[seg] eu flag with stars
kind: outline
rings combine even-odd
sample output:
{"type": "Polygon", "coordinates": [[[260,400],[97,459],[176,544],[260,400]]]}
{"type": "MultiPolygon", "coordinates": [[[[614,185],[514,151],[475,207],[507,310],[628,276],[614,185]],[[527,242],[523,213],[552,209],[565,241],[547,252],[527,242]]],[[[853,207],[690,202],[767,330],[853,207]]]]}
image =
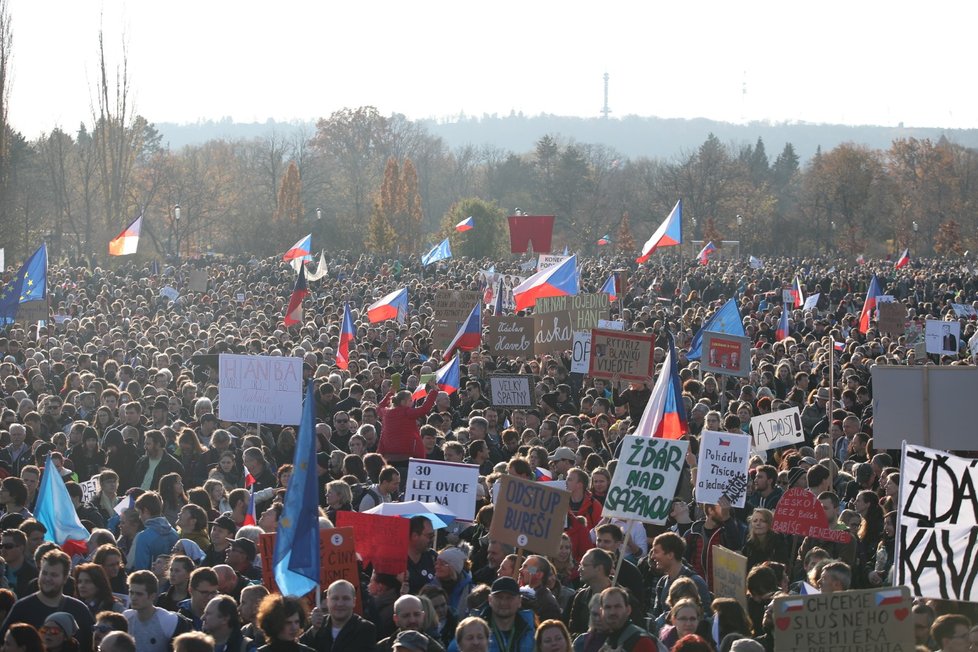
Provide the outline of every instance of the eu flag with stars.
{"type": "Polygon", "coordinates": [[[320,580],[320,533],[318,515],[318,490],[314,412],[314,383],[309,381],[293,460],[294,468],[278,525],[272,566],[276,583],[283,595],[301,597],[317,587],[320,580]]]}
{"type": "Polygon", "coordinates": [[[687,359],[692,360],[700,360],[702,352],[702,339],[705,332],[714,332],[740,336],[746,336],[741,314],[735,298],[731,298],[705,323],[691,341],[687,359]]]}
{"type": "Polygon", "coordinates": [[[20,304],[32,301],[46,299],[47,249],[43,243],[40,248],[28,259],[13,278],[0,291],[0,323],[8,324],[15,321],[20,304]]]}

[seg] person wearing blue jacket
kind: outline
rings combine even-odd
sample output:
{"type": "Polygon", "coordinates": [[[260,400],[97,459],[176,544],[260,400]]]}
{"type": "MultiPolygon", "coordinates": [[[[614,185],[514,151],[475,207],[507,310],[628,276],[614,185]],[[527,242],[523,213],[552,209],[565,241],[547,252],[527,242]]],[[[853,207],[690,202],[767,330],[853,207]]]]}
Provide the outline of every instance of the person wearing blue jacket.
{"type": "MultiPolygon", "coordinates": [[[[502,577],[493,582],[489,598],[489,604],[480,615],[488,623],[490,631],[488,652],[534,652],[535,646],[534,638],[536,627],[535,618],[532,610],[520,609],[521,599],[519,586],[515,579],[510,577],[502,577]]],[[[457,642],[452,640],[446,652],[459,652],[457,642]]]]}
{"type": "Polygon", "coordinates": [[[136,500],[134,505],[145,528],[135,536],[127,560],[127,567],[128,571],[141,570],[150,570],[154,559],[161,554],[168,554],[179,539],[179,535],[162,514],[163,504],[159,494],[151,491],[140,495],[136,500]]]}

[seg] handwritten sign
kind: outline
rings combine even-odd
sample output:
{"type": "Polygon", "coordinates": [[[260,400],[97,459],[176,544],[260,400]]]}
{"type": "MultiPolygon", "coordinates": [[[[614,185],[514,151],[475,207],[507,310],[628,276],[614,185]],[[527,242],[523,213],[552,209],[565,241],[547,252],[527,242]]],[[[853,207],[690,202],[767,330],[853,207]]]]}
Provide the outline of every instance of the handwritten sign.
{"type": "Polygon", "coordinates": [[[904,449],[901,467],[901,480],[895,567],[897,584],[909,585],[913,596],[973,602],[978,601],[978,496],[975,489],[978,485],[978,462],[939,450],[907,444],[904,449]]]}
{"type": "Polygon", "coordinates": [[[754,449],[759,452],[804,442],[804,434],[799,411],[797,407],[787,409],[756,416],[751,419],[750,428],[754,438],[754,449]]]}
{"type": "Polygon", "coordinates": [[[709,331],[705,331],[703,337],[701,368],[705,372],[735,376],[746,377],[750,375],[750,338],[709,331]]]}
{"type": "Polygon", "coordinates": [[[487,326],[486,341],[490,355],[509,357],[528,357],[533,354],[534,338],[534,319],[530,317],[505,316],[499,317],[490,316],[482,318],[487,326]]]}
{"type": "Polygon", "coordinates": [[[302,359],[290,357],[256,356],[223,354],[219,356],[219,396],[218,407],[220,419],[226,421],[250,423],[264,423],[282,425],[298,425],[301,420],[302,388],[302,359]]]}
{"type": "Polygon", "coordinates": [[[93,477],[87,481],[79,483],[80,486],[83,492],[82,498],[83,502],[91,502],[100,491],[100,483],[98,477],[93,477]]]}
{"type": "Polygon", "coordinates": [[[386,516],[348,511],[339,511],[337,515],[337,526],[342,527],[352,527],[356,534],[356,549],[363,559],[364,565],[371,564],[376,572],[395,575],[407,571],[407,548],[409,540],[410,519],[394,516],[386,516]]]}
{"type": "Polygon", "coordinates": [[[905,328],[907,313],[907,309],[902,303],[892,302],[878,304],[879,319],[878,323],[879,331],[893,335],[897,335],[902,334],[905,328]]]}
{"type": "MultiPolygon", "coordinates": [[[[358,614],[362,614],[363,601],[361,597],[356,555],[354,529],[347,527],[320,530],[320,585],[323,591],[333,582],[341,579],[350,581],[356,589],[356,609],[358,614]]],[[[279,592],[274,577],[272,564],[277,533],[262,533],[259,538],[259,550],[262,566],[262,583],[271,593],[279,592]]]]}
{"type": "Polygon", "coordinates": [[[541,254],[539,256],[536,271],[541,271],[557,265],[569,258],[569,256],[554,254],[541,254]]]}
{"type": "Polygon", "coordinates": [[[448,507],[460,521],[473,521],[475,516],[476,494],[479,476],[479,467],[475,465],[411,458],[409,462],[404,501],[434,502],[448,507]]]}
{"type": "Polygon", "coordinates": [[[725,497],[734,507],[744,507],[748,482],[748,466],[751,443],[750,436],[704,430],[702,434],[698,460],[697,477],[695,492],[697,502],[708,504],[718,504],[721,497],[725,497]]]}
{"type": "Polygon", "coordinates": [[[591,337],[591,352],[588,373],[593,378],[620,379],[626,381],[646,382],[654,376],[654,359],[653,354],[655,339],[653,334],[626,333],[612,330],[593,329],[591,337]]]}
{"type": "Polygon", "coordinates": [[[713,567],[712,590],[716,597],[734,598],[746,609],[748,608],[746,592],[747,558],[743,555],[720,546],[715,546],[713,550],[713,567]]]}
{"type": "Polygon", "coordinates": [[[568,350],[572,347],[573,333],[570,315],[566,310],[561,312],[533,315],[534,325],[534,354],[541,355],[568,350]]]}
{"type": "Polygon", "coordinates": [[[534,309],[535,314],[540,314],[567,311],[570,315],[573,330],[577,331],[590,330],[599,326],[599,322],[608,317],[610,313],[610,297],[604,293],[597,294],[581,294],[572,296],[550,297],[538,299],[534,309]]]}
{"type": "Polygon", "coordinates": [[[493,407],[520,408],[531,408],[535,405],[532,381],[531,376],[519,375],[494,374],[489,376],[490,388],[490,396],[493,407]]]}
{"type": "Polygon", "coordinates": [[[820,299],[820,293],[815,293],[805,298],[805,301],[803,307],[803,311],[816,310],[817,306],[820,299]]]}
{"type": "Polygon", "coordinates": [[[591,331],[579,331],[574,333],[572,345],[571,373],[587,374],[590,362],[591,340],[591,331]]]}
{"type": "Polygon", "coordinates": [[[824,509],[813,493],[804,488],[793,488],[784,493],[776,508],[773,530],[783,534],[810,537],[821,540],[842,543],[848,543],[852,536],[846,531],[830,528],[824,509]]]}
{"type": "Polygon", "coordinates": [[[671,510],[673,497],[680,478],[688,445],[687,440],[671,440],[630,435],[624,438],[621,455],[609,488],[603,511],[603,516],[615,516],[660,525],[664,524],[671,510]]]}
{"type": "Polygon", "coordinates": [[[774,619],[774,648],[780,652],[818,652],[832,650],[873,650],[877,652],[905,652],[914,649],[914,621],[911,615],[912,600],[906,587],[899,587],[844,591],[811,595],[794,595],[775,599],[772,611],[774,619]]]}
{"type": "Polygon", "coordinates": [[[568,511],[570,494],[566,491],[549,487],[511,475],[503,475],[499,481],[500,485],[489,533],[490,539],[542,555],[555,556],[559,553],[560,544],[568,511]]]}

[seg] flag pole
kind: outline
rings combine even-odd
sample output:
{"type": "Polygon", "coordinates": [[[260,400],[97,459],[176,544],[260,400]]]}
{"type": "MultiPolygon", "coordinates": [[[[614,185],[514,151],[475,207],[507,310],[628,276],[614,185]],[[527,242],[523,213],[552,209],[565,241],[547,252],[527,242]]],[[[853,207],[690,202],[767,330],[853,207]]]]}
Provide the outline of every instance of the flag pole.
{"type": "Polygon", "coordinates": [[[626,528],[624,539],[619,551],[614,576],[612,582],[612,587],[617,585],[620,572],[630,539],[632,521],[626,518],[625,523],[626,528]]]}
{"type": "Polygon", "coordinates": [[[829,391],[829,399],[826,406],[826,412],[827,424],[831,424],[832,420],[835,384],[834,373],[834,358],[835,344],[834,335],[832,335],[830,330],[829,339],[830,337],[829,352],[829,380],[830,384],[829,391]]]}

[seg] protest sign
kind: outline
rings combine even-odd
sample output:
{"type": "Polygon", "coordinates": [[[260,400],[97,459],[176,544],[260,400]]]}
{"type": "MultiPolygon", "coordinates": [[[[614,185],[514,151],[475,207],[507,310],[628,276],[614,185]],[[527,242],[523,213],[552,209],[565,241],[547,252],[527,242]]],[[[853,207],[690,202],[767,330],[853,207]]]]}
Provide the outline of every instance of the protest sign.
{"type": "Polygon", "coordinates": [[[539,298],[534,308],[534,314],[540,314],[567,311],[570,315],[572,328],[576,331],[590,330],[598,326],[599,322],[610,316],[610,297],[604,293],[597,294],[582,294],[570,296],[539,298]]]}
{"type": "Polygon", "coordinates": [[[175,302],[180,296],[178,291],[174,288],[170,286],[166,286],[160,290],[160,295],[169,299],[175,302]]]}
{"type": "Polygon", "coordinates": [[[782,302],[789,306],[793,306],[795,303],[796,295],[794,289],[782,289],[782,302]]]}
{"type": "Polygon", "coordinates": [[[404,501],[434,502],[448,507],[459,520],[474,521],[476,496],[480,468],[476,465],[411,458],[408,467],[404,501]]]}
{"type": "Polygon", "coordinates": [[[302,394],[302,358],[291,357],[255,356],[230,354],[220,354],[219,359],[219,389],[218,412],[221,420],[249,423],[264,423],[282,425],[298,425],[301,420],[302,394]]]}
{"type": "Polygon", "coordinates": [[[625,331],[625,322],[620,320],[613,320],[599,319],[597,324],[597,328],[601,329],[621,331],[625,331]]]}
{"type": "Polygon", "coordinates": [[[534,325],[534,355],[540,355],[571,349],[573,338],[570,315],[567,311],[533,315],[534,325]]]}
{"type": "Polygon", "coordinates": [[[878,449],[899,449],[902,442],[952,450],[971,450],[975,448],[973,429],[962,427],[963,408],[972,406],[978,393],[978,369],[974,366],[946,366],[928,365],[922,366],[874,365],[871,370],[873,387],[873,442],[878,449]]]}
{"type": "Polygon", "coordinates": [[[188,287],[188,292],[207,292],[208,287],[209,275],[207,269],[199,269],[191,271],[188,287]]]}
{"type": "Polygon", "coordinates": [[[772,613],[774,619],[774,648],[780,652],[817,652],[833,650],[872,650],[876,652],[906,652],[914,649],[914,620],[911,614],[912,600],[906,587],[841,591],[811,595],[794,595],[775,598],[772,613]]]}
{"type": "Polygon", "coordinates": [[[727,549],[722,546],[713,547],[713,592],[715,596],[736,599],[746,611],[748,606],[746,592],[747,558],[743,555],[727,549]]]}
{"type": "Polygon", "coordinates": [[[482,300],[482,293],[477,291],[466,291],[446,289],[438,289],[432,304],[433,313],[432,320],[432,340],[435,347],[442,349],[448,345],[472,310],[474,306],[482,300]]]}
{"type": "Polygon", "coordinates": [[[84,482],[80,482],[79,484],[83,492],[82,500],[87,503],[93,501],[95,497],[100,491],[100,483],[98,477],[96,476],[84,482]]]}
{"type": "Polygon", "coordinates": [[[554,254],[540,254],[538,260],[536,270],[538,272],[557,265],[569,258],[569,256],[554,254]]]}
{"type": "Polygon", "coordinates": [[[702,348],[704,352],[701,361],[701,369],[705,372],[735,376],[746,377],[750,375],[750,339],[746,337],[706,331],[702,340],[702,348]]]}
{"type": "Polygon", "coordinates": [[[896,583],[909,586],[913,596],[948,600],[978,602],[978,492],[978,461],[953,455],[947,452],[908,444],[904,447],[901,466],[895,566],[896,583]]]}
{"type": "Polygon", "coordinates": [[[376,572],[396,575],[407,570],[407,547],[409,540],[410,519],[394,516],[386,516],[348,511],[339,511],[337,515],[337,527],[352,527],[356,534],[356,550],[361,555],[364,565],[371,564],[376,572]]]}
{"type": "Polygon", "coordinates": [[[932,354],[956,356],[958,354],[960,338],[960,323],[956,321],[927,320],[925,333],[926,353],[932,354]]]}
{"type": "Polygon", "coordinates": [[[591,339],[591,331],[574,332],[572,347],[571,373],[587,374],[590,361],[591,339]]]}
{"type": "Polygon", "coordinates": [[[660,525],[664,524],[671,510],[672,502],[681,474],[688,445],[687,440],[674,440],[628,435],[624,439],[619,460],[607,496],[602,514],[660,525]]]}
{"type": "Polygon", "coordinates": [[[548,556],[555,556],[559,553],[560,543],[569,507],[569,492],[549,487],[511,475],[503,475],[499,481],[500,485],[489,533],[490,539],[538,554],[548,556]]]}
{"type": "Polygon", "coordinates": [[[527,375],[520,375],[494,374],[489,376],[491,405],[495,407],[516,408],[531,408],[535,406],[532,378],[527,375]]]}
{"type": "Polygon", "coordinates": [[[816,293],[806,297],[803,307],[803,310],[807,311],[817,309],[817,305],[820,299],[820,293],[816,293]]]}
{"type": "Polygon", "coordinates": [[[592,378],[619,379],[626,381],[651,382],[655,365],[653,353],[655,342],[655,336],[651,334],[627,333],[610,330],[593,329],[591,336],[591,352],[588,373],[592,378]]]}
{"type": "Polygon", "coordinates": [[[804,434],[799,411],[797,407],[787,409],[760,415],[752,418],[750,423],[750,427],[754,440],[754,451],[764,451],[804,442],[804,434]]]}
{"type": "Polygon", "coordinates": [[[735,507],[740,508],[744,507],[748,482],[748,466],[751,443],[751,436],[703,430],[700,445],[695,492],[696,502],[716,505],[723,496],[735,507]]]}
{"type": "Polygon", "coordinates": [[[878,323],[879,330],[884,333],[896,335],[902,334],[905,328],[907,313],[906,307],[902,303],[894,302],[883,303],[878,305],[879,318],[878,323]]]}
{"type": "Polygon", "coordinates": [[[489,316],[483,318],[487,326],[486,341],[490,355],[509,357],[529,357],[533,355],[534,332],[534,319],[530,317],[503,316],[501,317],[489,316]]]}
{"type": "MultiPolygon", "coordinates": [[[[320,530],[320,586],[323,591],[334,581],[343,579],[351,582],[356,589],[356,609],[358,614],[362,614],[363,605],[358,574],[354,529],[347,527],[320,530]]],[[[258,547],[262,566],[262,584],[272,592],[279,592],[274,577],[273,567],[276,532],[260,534],[258,547]]]]}
{"type": "Polygon", "coordinates": [[[978,311],[974,306],[967,304],[952,303],[950,304],[957,317],[974,318],[978,317],[978,311]]]}
{"type": "Polygon", "coordinates": [[[851,536],[847,531],[830,528],[824,509],[814,494],[806,488],[792,488],[785,492],[776,506],[773,530],[779,533],[842,543],[850,542],[851,536]]]}
{"type": "Polygon", "coordinates": [[[969,352],[972,357],[974,361],[978,362],[978,332],[977,332],[971,336],[968,344],[969,352]]]}

